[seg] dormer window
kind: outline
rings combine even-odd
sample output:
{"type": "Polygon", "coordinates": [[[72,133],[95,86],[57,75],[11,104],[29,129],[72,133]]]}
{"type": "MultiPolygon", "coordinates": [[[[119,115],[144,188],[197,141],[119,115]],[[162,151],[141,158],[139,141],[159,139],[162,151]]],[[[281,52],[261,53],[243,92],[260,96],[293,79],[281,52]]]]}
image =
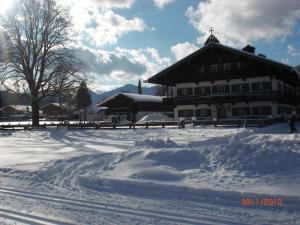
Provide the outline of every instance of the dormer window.
{"type": "Polygon", "coordinates": [[[215,64],[213,65],[211,65],[211,72],[217,72],[217,65],[215,64]]]}
{"type": "Polygon", "coordinates": [[[223,66],[224,71],[230,71],[230,63],[225,63],[223,66]]]}

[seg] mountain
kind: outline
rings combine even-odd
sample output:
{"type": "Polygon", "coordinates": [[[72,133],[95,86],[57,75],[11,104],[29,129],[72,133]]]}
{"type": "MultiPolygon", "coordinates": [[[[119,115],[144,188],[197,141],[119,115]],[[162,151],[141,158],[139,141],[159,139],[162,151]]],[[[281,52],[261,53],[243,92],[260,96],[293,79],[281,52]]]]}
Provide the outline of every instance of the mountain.
{"type": "MultiPolygon", "coordinates": [[[[92,103],[92,107],[93,109],[97,109],[96,104],[116,94],[120,92],[135,93],[137,93],[137,86],[132,84],[127,84],[123,86],[106,92],[98,94],[92,91],[89,93],[91,93],[92,103]]],[[[154,95],[157,91],[157,87],[142,87],[143,94],[148,95],[154,95]]]]}
{"type": "Polygon", "coordinates": [[[295,66],[294,68],[298,74],[299,76],[300,74],[300,65],[295,66]]]}

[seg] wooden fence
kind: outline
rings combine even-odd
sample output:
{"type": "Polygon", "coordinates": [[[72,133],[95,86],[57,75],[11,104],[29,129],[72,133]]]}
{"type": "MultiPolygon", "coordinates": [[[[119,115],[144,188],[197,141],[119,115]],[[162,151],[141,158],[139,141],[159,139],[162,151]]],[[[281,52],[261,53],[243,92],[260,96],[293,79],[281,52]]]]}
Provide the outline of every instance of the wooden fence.
{"type": "Polygon", "coordinates": [[[37,128],[41,129],[44,128],[51,128],[49,127],[60,129],[110,129],[125,128],[129,129],[142,128],[150,128],[159,127],[163,128],[168,127],[173,127],[184,128],[188,124],[192,124],[193,126],[204,125],[225,126],[246,127],[253,126],[258,127],[267,126],[277,122],[282,122],[284,121],[279,121],[268,119],[259,119],[255,120],[233,120],[211,121],[194,121],[189,123],[181,122],[155,122],[139,124],[129,123],[125,124],[121,124],[109,122],[104,122],[98,123],[94,122],[82,123],[46,123],[42,124],[38,127],[34,127],[30,124],[10,124],[0,125],[0,130],[29,130],[37,128]]]}

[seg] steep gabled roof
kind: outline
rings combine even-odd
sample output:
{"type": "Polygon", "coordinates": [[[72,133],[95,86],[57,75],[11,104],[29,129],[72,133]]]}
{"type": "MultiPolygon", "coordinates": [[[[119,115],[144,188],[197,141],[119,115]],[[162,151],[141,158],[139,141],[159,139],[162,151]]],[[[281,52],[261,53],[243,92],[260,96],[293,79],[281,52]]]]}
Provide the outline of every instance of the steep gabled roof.
{"type": "Polygon", "coordinates": [[[269,64],[271,64],[277,67],[286,69],[290,70],[294,70],[294,68],[290,66],[280,62],[266,58],[262,54],[258,55],[245,51],[237,49],[218,43],[214,42],[209,43],[193,53],[182,59],[153,76],[146,81],[146,82],[151,83],[160,83],[156,81],[162,76],[165,75],[175,69],[176,69],[190,60],[198,56],[207,50],[212,48],[216,48],[221,49],[225,51],[240,55],[250,59],[269,64]]]}
{"type": "Polygon", "coordinates": [[[117,97],[121,95],[122,95],[128,98],[133,100],[135,102],[162,102],[162,97],[158,96],[146,95],[136,94],[130,93],[126,93],[120,92],[103,101],[96,105],[99,107],[117,97]]]}

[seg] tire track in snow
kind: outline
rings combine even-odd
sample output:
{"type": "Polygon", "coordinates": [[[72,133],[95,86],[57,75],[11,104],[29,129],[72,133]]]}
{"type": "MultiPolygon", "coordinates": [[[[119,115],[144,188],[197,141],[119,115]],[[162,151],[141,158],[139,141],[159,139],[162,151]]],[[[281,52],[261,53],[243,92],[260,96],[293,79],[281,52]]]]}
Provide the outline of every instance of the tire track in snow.
{"type": "Polygon", "coordinates": [[[0,217],[6,219],[16,222],[33,225],[70,225],[72,224],[68,223],[51,219],[43,217],[27,214],[11,210],[5,209],[0,209],[0,217]]]}
{"type": "Polygon", "coordinates": [[[192,224],[199,225],[197,224],[208,225],[214,224],[233,225],[241,225],[241,222],[236,222],[228,219],[220,218],[216,215],[212,216],[202,215],[200,216],[186,215],[178,213],[174,213],[162,211],[158,211],[147,209],[133,208],[131,207],[105,203],[89,201],[73,199],[64,197],[53,196],[41,194],[31,193],[13,189],[0,188],[0,194],[4,194],[9,195],[21,197],[29,199],[39,200],[69,205],[83,208],[94,209],[104,211],[108,211],[119,214],[125,214],[133,216],[143,217],[153,219],[153,218],[162,220],[171,221],[176,223],[185,224],[192,224]]]}

